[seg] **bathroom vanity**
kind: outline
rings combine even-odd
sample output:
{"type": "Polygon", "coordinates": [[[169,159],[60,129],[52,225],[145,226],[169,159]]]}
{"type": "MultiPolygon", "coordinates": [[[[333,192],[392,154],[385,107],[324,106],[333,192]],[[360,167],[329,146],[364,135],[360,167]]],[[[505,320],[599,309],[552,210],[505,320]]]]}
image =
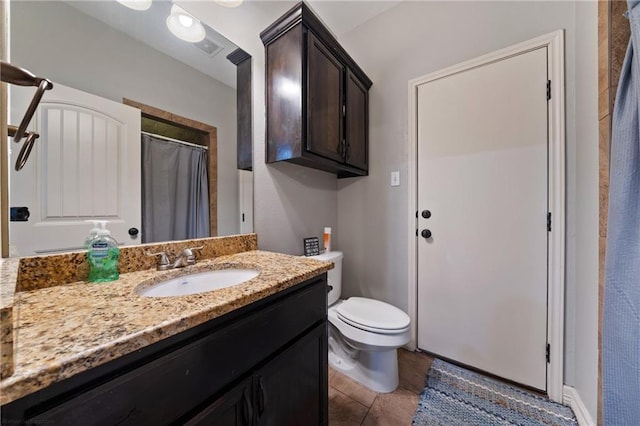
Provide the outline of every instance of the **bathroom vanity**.
{"type": "Polygon", "coordinates": [[[15,373],[1,382],[2,402],[2,423],[28,422],[62,424],[159,424],[248,425],[327,424],[327,291],[326,272],[333,265],[298,257],[252,250],[202,261],[184,271],[166,271],[146,270],[123,274],[120,280],[103,284],[74,283],[16,294],[15,304],[20,307],[16,330],[15,373]],[[179,297],[145,298],[135,293],[138,287],[177,274],[236,267],[251,267],[260,270],[260,275],[242,284],[210,292],[179,297]]]}

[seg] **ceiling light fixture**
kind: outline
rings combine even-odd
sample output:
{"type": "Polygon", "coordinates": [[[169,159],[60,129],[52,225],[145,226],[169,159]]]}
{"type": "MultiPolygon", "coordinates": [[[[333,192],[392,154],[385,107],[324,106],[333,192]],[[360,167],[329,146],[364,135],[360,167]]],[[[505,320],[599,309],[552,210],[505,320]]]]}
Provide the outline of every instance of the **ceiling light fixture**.
{"type": "Polygon", "coordinates": [[[117,2],[131,9],[139,11],[144,11],[150,8],[152,3],[152,0],[117,0],[117,2]]]}
{"type": "Polygon", "coordinates": [[[226,7],[233,8],[240,6],[242,4],[243,0],[214,0],[221,5],[226,7]]]}
{"type": "Polygon", "coordinates": [[[168,28],[175,36],[183,40],[194,43],[201,41],[205,38],[206,33],[204,28],[200,21],[194,17],[177,5],[173,5],[171,8],[171,13],[166,22],[168,28]]]}

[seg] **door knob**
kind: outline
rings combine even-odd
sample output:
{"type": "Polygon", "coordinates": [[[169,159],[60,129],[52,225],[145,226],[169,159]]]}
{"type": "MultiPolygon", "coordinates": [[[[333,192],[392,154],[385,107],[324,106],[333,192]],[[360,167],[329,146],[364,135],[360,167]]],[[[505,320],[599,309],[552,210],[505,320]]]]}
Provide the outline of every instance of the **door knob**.
{"type": "Polygon", "coordinates": [[[426,219],[430,218],[431,216],[431,212],[428,210],[423,210],[421,213],[422,217],[426,219]]]}
{"type": "Polygon", "coordinates": [[[13,221],[24,222],[29,220],[30,214],[28,207],[10,207],[10,221],[15,222],[13,221]]]}
{"type": "Polygon", "coordinates": [[[425,238],[426,239],[431,238],[432,234],[430,230],[426,229],[423,229],[421,232],[421,236],[425,238]]]}

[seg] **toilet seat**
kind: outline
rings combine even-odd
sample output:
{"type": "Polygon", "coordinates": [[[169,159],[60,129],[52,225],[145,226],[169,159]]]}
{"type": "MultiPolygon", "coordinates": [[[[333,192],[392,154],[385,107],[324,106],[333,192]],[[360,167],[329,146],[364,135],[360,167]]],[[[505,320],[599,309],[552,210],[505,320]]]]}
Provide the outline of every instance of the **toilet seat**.
{"type": "Polygon", "coordinates": [[[336,307],[336,312],[338,319],[351,326],[375,333],[384,334],[398,334],[403,333],[409,329],[410,319],[408,315],[401,310],[389,304],[377,300],[359,297],[351,297],[336,307]]]}

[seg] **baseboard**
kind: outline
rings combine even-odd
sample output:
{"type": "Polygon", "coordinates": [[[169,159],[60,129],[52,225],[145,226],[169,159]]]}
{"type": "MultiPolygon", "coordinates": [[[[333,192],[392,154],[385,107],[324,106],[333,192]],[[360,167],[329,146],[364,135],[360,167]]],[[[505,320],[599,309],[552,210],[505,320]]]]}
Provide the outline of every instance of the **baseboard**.
{"type": "Polygon", "coordinates": [[[417,350],[418,349],[414,341],[412,339],[410,342],[403,346],[403,348],[411,352],[413,352],[417,350]]]}
{"type": "Polygon", "coordinates": [[[579,394],[576,389],[570,386],[564,385],[563,390],[563,404],[569,406],[573,411],[580,426],[595,426],[596,423],[591,416],[583,402],[579,394]]]}

